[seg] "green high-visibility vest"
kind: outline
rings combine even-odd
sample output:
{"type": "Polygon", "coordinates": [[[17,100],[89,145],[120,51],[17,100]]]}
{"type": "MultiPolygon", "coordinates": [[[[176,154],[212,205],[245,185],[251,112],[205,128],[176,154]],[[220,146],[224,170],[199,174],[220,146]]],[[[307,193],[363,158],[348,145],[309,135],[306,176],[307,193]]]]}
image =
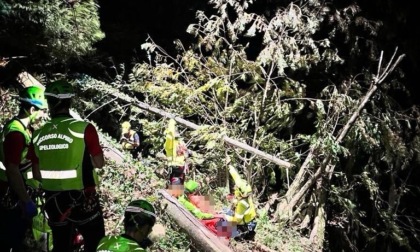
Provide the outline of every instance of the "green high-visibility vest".
{"type": "MultiPolygon", "coordinates": [[[[58,117],[51,120],[38,130],[34,134],[33,140],[35,152],[39,159],[39,165],[42,178],[42,186],[44,190],[55,191],[80,190],[84,188],[82,173],[83,169],[83,159],[86,148],[84,138],[84,133],[87,126],[88,122],[83,121],[68,117],[58,117]]],[[[98,184],[97,172],[90,166],[96,184],[98,184]]],[[[90,163],[86,165],[92,165],[90,163]]]]}
{"type": "MultiPolygon", "coordinates": [[[[32,225],[32,231],[35,241],[39,242],[43,242],[45,247],[48,248],[48,251],[52,251],[53,245],[52,236],[52,232],[50,226],[49,226],[45,217],[44,213],[40,212],[39,211],[38,215],[33,218],[32,225]],[[41,241],[43,240],[41,239],[47,239],[45,240],[41,241]]],[[[39,204],[39,199],[37,203],[39,204]]]]}
{"type": "Polygon", "coordinates": [[[24,136],[25,142],[25,146],[21,154],[21,162],[19,168],[24,171],[22,174],[26,184],[34,188],[38,188],[38,181],[34,180],[32,175],[31,162],[27,159],[28,147],[30,143],[31,139],[31,134],[29,130],[25,127],[19,119],[14,118],[7,122],[2,131],[0,137],[0,181],[7,181],[6,170],[4,163],[5,159],[3,145],[5,139],[8,134],[12,132],[20,132],[24,136]]]}
{"type": "Polygon", "coordinates": [[[164,148],[166,153],[167,161],[167,165],[170,166],[184,166],[185,164],[185,158],[184,154],[180,155],[178,155],[177,150],[178,146],[182,143],[179,138],[175,138],[176,132],[176,124],[175,120],[171,119],[170,120],[167,128],[165,131],[165,139],[164,148]]]}
{"type": "Polygon", "coordinates": [[[105,236],[100,241],[96,251],[99,252],[141,252],[146,251],[138,245],[138,243],[133,240],[127,238],[122,236],[105,236]]]}

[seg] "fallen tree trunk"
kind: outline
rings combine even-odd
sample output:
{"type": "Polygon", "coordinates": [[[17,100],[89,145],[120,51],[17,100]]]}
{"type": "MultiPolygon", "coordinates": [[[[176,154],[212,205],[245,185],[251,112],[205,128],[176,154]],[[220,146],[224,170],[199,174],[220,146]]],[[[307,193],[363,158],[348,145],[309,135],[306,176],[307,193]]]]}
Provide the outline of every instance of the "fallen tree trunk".
{"type": "Polygon", "coordinates": [[[45,89],[45,87],[37,80],[30,74],[27,72],[20,72],[17,77],[17,81],[23,85],[24,87],[35,86],[42,87],[40,88],[45,89]]]}
{"type": "MultiPolygon", "coordinates": [[[[119,92],[113,92],[109,90],[104,90],[105,92],[114,97],[122,100],[128,103],[130,103],[134,106],[149,112],[160,115],[163,117],[172,118],[177,122],[191,129],[196,130],[200,129],[200,126],[184,119],[162,110],[151,106],[143,102],[141,102],[133,98],[119,92]]],[[[282,167],[286,168],[290,168],[294,165],[284,160],[278,158],[272,155],[252,147],[247,144],[231,138],[227,136],[223,136],[223,141],[232,146],[239,148],[256,155],[264,159],[274,163],[282,167]]]]}
{"type": "MultiPolygon", "coordinates": [[[[331,174],[334,170],[335,165],[331,164],[331,155],[327,154],[324,160],[312,175],[307,174],[314,170],[308,168],[313,159],[317,155],[314,155],[314,149],[311,149],[287,193],[285,198],[279,203],[279,207],[277,209],[279,214],[284,216],[284,213],[288,213],[295,207],[305,194],[315,183],[325,171],[327,172],[329,179],[331,174]]],[[[378,73],[366,95],[361,99],[359,104],[349,119],[336,138],[336,143],[341,145],[341,143],[356,120],[359,116],[360,112],[364,107],[370,98],[377,89],[378,85],[389,75],[400,62],[405,55],[400,55],[394,62],[395,52],[387,67],[381,74],[378,69],[378,73]]],[[[380,60],[382,63],[382,55],[380,60]]]]}
{"type": "Polygon", "coordinates": [[[120,165],[124,164],[125,161],[124,154],[118,150],[112,147],[108,146],[106,140],[101,139],[102,144],[104,142],[106,143],[101,145],[103,145],[102,149],[103,149],[104,156],[108,159],[114,162],[118,165],[120,165]]]}
{"type": "Polygon", "coordinates": [[[232,251],[229,247],[222,242],[221,239],[226,239],[222,237],[219,237],[209,230],[195,217],[187,210],[173,197],[165,190],[159,190],[159,194],[163,197],[166,204],[166,213],[187,233],[194,243],[199,249],[203,251],[214,252],[227,252],[232,251]]]}

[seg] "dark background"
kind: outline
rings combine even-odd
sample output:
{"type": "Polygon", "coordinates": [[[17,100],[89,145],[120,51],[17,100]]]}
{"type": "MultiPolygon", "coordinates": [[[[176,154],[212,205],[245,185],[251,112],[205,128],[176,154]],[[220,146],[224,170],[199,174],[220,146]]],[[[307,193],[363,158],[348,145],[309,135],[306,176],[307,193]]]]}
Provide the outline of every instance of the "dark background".
{"type": "MultiPolygon", "coordinates": [[[[172,55],[175,53],[173,41],[179,38],[185,46],[194,39],[186,32],[187,26],[195,21],[196,10],[204,10],[208,13],[215,10],[204,0],[143,0],[139,1],[125,0],[115,1],[99,0],[101,27],[107,36],[96,45],[99,54],[106,59],[104,65],[111,78],[115,71],[108,71],[114,66],[124,62],[127,70],[131,69],[132,63],[146,61],[146,54],[140,49],[140,45],[145,42],[148,36],[172,55]]],[[[357,1],[362,10],[361,15],[373,20],[381,20],[383,24],[378,35],[378,43],[380,48],[389,54],[398,46],[400,54],[405,53],[406,57],[400,65],[406,74],[404,78],[407,82],[406,87],[411,94],[410,98],[404,96],[403,101],[408,107],[412,104],[419,104],[420,100],[415,96],[418,90],[417,75],[419,69],[420,49],[419,51],[420,39],[419,16],[411,1],[405,0],[372,0],[357,1]]],[[[258,12],[262,10],[271,11],[275,10],[278,4],[286,4],[291,1],[273,0],[259,0],[252,8],[258,12]]],[[[343,7],[353,1],[341,1],[343,7]]]]}
{"type": "MultiPolygon", "coordinates": [[[[0,67],[0,85],[8,85],[15,81],[16,75],[22,71],[27,71],[33,73],[43,73],[47,75],[46,81],[58,72],[74,72],[85,73],[107,82],[112,82],[117,74],[121,74],[120,64],[125,65],[125,72],[122,76],[127,77],[134,63],[147,61],[145,52],[139,48],[149,36],[170,54],[175,56],[174,40],[179,39],[186,47],[196,39],[185,31],[190,23],[197,23],[195,18],[197,10],[202,10],[209,14],[215,11],[207,0],[122,0],[118,1],[98,0],[101,28],[105,34],[105,38],[96,44],[97,54],[80,62],[74,62],[68,66],[53,66],[44,62],[40,63],[28,53],[20,51],[20,45],[0,37],[0,53],[1,57],[28,55],[28,57],[11,61],[6,67],[0,67]]],[[[372,21],[380,20],[382,24],[377,36],[373,43],[388,56],[394,51],[395,47],[399,47],[399,54],[404,53],[406,56],[400,65],[404,73],[403,83],[408,92],[402,88],[392,90],[396,99],[405,108],[420,104],[420,100],[416,95],[419,89],[417,74],[419,70],[420,60],[420,16],[410,0],[334,0],[334,5],[326,3],[327,7],[341,9],[355,2],[359,5],[362,11],[358,15],[372,21]]],[[[292,0],[259,0],[248,9],[256,13],[272,14],[280,6],[287,6],[292,0]]],[[[365,66],[366,62],[362,57],[353,65],[365,66]]],[[[247,53],[256,56],[259,48],[253,51],[251,47],[247,53]]],[[[348,60],[347,55],[341,55],[344,59],[348,60]]],[[[353,25],[356,29],[358,24],[353,25]]],[[[384,60],[389,61],[389,57],[384,60]]]]}
{"type": "Polygon", "coordinates": [[[113,63],[117,64],[121,63],[130,64],[141,61],[146,60],[146,54],[140,49],[140,45],[145,42],[149,36],[169,53],[175,53],[173,41],[180,38],[184,44],[193,38],[186,33],[188,25],[194,21],[197,9],[203,9],[207,7],[207,0],[145,0],[137,1],[127,0],[115,1],[99,0],[99,6],[101,27],[106,37],[96,45],[98,52],[113,58],[112,59],[113,63]]]}

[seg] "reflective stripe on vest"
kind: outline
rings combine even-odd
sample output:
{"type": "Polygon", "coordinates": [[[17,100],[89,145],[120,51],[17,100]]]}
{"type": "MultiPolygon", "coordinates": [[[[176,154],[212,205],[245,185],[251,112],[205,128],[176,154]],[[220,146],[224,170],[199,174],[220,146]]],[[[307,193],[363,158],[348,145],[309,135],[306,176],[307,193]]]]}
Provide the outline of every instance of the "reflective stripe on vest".
{"type": "Polygon", "coordinates": [[[41,175],[43,179],[66,179],[77,178],[77,170],[41,170],[41,175]]]}
{"type": "MultiPolygon", "coordinates": [[[[88,122],[65,117],[54,118],[34,133],[33,143],[34,143],[35,154],[38,156],[40,169],[42,178],[42,185],[44,190],[56,191],[79,190],[84,188],[82,174],[84,167],[83,159],[86,149],[84,138],[84,133],[88,122]]],[[[92,171],[96,184],[97,182],[97,175],[93,168],[92,171]]]]}
{"type": "Polygon", "coordinates": [[[26,159],[29,143],[30,145],[31,137],[30,133],[18,118],[13,118],[4,126],[3,130],[0,135],[0,181],[7,181],[6,170],[5,165],[1,162],[5,161],[3,145],[6,137],[9,133],[14,132],[20,132],[24,137],[25,142],[24,147],[21,154],[20,152],[21,160],[19,167],[21,171],[31,167],[30,161],[26,159]]]}

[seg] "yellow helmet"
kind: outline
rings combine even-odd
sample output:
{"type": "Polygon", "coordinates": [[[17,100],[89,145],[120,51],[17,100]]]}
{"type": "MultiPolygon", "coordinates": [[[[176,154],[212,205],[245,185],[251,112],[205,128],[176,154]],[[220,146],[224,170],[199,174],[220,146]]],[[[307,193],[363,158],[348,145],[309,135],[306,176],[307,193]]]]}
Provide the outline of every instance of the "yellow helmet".
{"type": "Polygon", "coordinates": [[[122,133],[125,134],[129,132],[131,128],[131,124],[127,121],[123,122],[121,125],[122,133]]]}
{"type": "Polygon", "coordinates": [[[123,129],[131,128],[131,124],[127,121],[126,121],[122,123],[121,126],[123,129]]]}

